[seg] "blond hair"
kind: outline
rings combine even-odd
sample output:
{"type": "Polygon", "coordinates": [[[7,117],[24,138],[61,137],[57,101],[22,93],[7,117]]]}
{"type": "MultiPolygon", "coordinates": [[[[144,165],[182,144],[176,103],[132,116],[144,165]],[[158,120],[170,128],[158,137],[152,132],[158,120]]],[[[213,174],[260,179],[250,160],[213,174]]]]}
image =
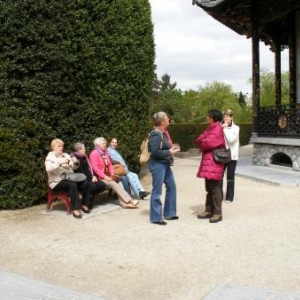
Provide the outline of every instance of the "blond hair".
{"type": "Polygon", "coordinates": [[[50,145],[50,147],[53,151],[54,149],[54,147],[57,146],[61,145],[64,146],[64,142],[60,139],[56,138],[57,139],[53,139],[50,145]]]}
{"type": "Polygon", "coordinates": [[[224,117],[226,115],[230,117],[233,117],[233,111],[231,109],[227,109],[223,111],[222,114],[224,117]]]}

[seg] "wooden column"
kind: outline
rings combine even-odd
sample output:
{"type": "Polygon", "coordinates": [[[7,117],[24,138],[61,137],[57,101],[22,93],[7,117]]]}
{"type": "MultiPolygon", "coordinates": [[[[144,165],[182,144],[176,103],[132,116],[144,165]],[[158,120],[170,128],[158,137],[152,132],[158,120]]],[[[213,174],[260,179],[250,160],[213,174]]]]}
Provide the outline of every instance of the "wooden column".
{"type": "Polygon", "coordinates": [[[281,105],[281,45],[279,44],[276,45],[275,54],[275,89],[276,105],[281,105]]]}
{"type": "Polygon", "coordinates": [[[295,86],[296,96],[296,103],[300,103],[300,36],[299,38],[300,32],[300,10],[299,10],[295,12],[295,27],[294,25],[295,31],[294,35],[295,37],[295,48],[294,46],[295,51],[294,56],[295,62],[295,66],[296,70],[295,71],[295,82],[296,88],[295,86]]]}
{"type": "Polygon", "coordinates": [[[296,37],[295,31],[296,33],[295,22],[295,15],[293,12],[290,16],[291,24],[290,22],[289,42],[289,79],[290,95],[289,99],[290,105],[294,105],[296,102],[296,45],[295,41],[296,37]]]}
{"type": "Polygon", "coordinates": [[[260,70],[259,47],[258,24],[258,14],[256,4],[257,6],[257,2],[256,0],[252,0],[252,56],[252,98],[253,120],[253,133],[257,133],[258,123],[258,115],[257,113],[260,106],[260,70]]]}

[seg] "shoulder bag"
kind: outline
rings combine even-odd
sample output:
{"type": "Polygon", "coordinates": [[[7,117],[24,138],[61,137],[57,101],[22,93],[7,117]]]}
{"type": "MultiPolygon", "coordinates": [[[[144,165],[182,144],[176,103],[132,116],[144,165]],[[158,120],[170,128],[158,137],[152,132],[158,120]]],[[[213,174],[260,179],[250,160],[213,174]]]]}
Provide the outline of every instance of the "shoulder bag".
{"type": "Polygon", "coordinates": [[[67,173],[65,172],[61,174],[61,179],[64,180],[72,181],[77,182],[81,182],[86,180],[87,178],[85,174],[81,173],[67,173]]]}

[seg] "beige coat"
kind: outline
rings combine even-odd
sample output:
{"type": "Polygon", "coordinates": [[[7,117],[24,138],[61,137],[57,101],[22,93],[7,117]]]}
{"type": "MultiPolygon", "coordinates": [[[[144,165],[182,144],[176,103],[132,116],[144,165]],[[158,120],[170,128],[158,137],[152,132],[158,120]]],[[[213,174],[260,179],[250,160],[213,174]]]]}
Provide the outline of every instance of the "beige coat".
{"type": "Polygon", "coordinates": [[[77,168],[77,166],[71,158],[69,154],[65,153],[64,153],[60,156],[56,155],[58,154],[54,152],[49,152],[47,156],[45,161],[45,165],[46,171],[48,175],[48,183],[50,188],[53,189],[62,179],[61,180],[61,175],[65,172],[69,173],[74,171],[73,170],[77,168]],[[59,157],[65,158],[69,160],[69,164],[67,165],[60,166],[59,161],[59,157]]]}

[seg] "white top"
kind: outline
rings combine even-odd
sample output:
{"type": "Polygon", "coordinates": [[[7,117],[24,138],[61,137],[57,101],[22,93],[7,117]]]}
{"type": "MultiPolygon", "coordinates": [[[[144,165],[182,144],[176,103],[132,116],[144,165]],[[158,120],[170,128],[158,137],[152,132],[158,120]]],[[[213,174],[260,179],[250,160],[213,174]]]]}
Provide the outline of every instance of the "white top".
{"type": "Polygon", "coordinates": [[[239,156],[239,133],[240,129],[239,126],[235,125],[232,120],[232,125],[229,127],[223,128],[223,130],[225,137],[226,146],[231,149],[231,159],[234,160],[238,160],[239,156]]]}

